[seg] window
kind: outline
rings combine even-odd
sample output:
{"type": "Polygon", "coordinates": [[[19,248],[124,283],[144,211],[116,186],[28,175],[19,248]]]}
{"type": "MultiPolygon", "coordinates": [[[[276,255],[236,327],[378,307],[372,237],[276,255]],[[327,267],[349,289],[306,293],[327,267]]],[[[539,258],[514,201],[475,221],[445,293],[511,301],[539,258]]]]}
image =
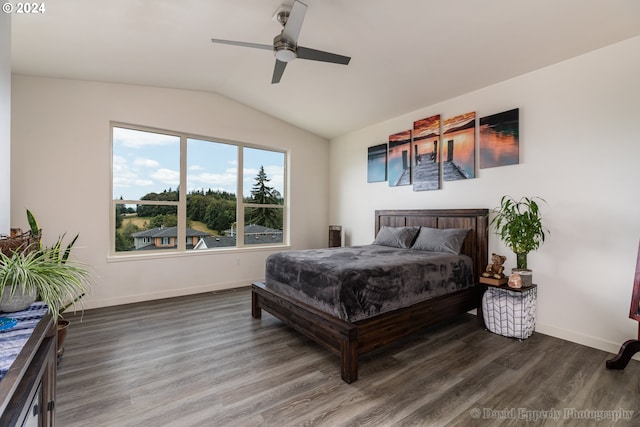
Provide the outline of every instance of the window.
{"type": "Polygon", "coordinates": [[[243,188],[244,210],[244,245],[283,243],[284,218],[284,198],[282,190],[284,183],[283,169],[277,165],[283,165],[285,154],[266,150],[244,147],[243,152],[243,171],[244,183],[243,188]]]}
{"type": "Polygon", "coordinates": [[[113,239],[111,252],[119,254],[156,251],[183,251],[264,245],[283,245],[286,241],[286,152],[235,142],[221,141],[174,132],[112,123],[112,211],[114,215],[111,226],[113,239]]]}

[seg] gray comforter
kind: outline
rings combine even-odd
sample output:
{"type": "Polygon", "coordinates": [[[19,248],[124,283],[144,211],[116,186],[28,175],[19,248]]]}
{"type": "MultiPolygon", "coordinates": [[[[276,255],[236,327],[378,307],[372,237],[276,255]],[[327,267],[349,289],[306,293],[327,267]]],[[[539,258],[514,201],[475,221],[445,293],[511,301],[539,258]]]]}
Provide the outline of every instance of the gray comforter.
{"type": "Polygon", "coordinates": [[[344,320],[352,322],[411,305],[424,300],[466,288],[474,284],[471,259],[463,255],[455,255],[437,252],[429,252],[375,245],[338,248],[290,251],[270,255],[266,261],[266,286],[280,293],[297,299],[344,320]]]}

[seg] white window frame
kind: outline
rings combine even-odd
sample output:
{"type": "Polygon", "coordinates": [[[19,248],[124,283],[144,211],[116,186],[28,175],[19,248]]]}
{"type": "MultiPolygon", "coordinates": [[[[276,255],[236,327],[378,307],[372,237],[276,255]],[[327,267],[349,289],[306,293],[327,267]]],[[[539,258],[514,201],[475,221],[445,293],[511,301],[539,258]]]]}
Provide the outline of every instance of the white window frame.
{"type": "Polygon", "coordinates": [[[204,253],[231,251],[289,246],[289,220],[288,183],[289,151],[278,148],[187,133],[114,121],[110,125],[110,146],[111,150],[110,175],[110,224],[109,228],[110,238],[110,245],[109,252],[110,258],[130,258],[184,255],[198,255],[204,253]],[[158,201],[113,199],[113,128],[122,128],[145,132],[156,133],[180,137],[180,172],[179,189],[187,189],[187,140],[192,139],[236,146],[237,150],[236,225],[236,230],[245,230],[244,213],[247,207],[279,208],[283,210],[283,242],[245,245],[244,236],[236,238],[236,246],[198,250],[186,250],[187,195],[186,191],[179,191],[179,201],[158,201]],[[115,251],[116,205],[155,205],[176,206],[178,219],[176,240],[177,246],[176,250],[147,251],[115,251]],[[243,178],[244,164],[243,157],[244,147],[281,153],[284,155],[283,186],[283,205],[263,205],[244,202],[244,185],[243,178]]]}

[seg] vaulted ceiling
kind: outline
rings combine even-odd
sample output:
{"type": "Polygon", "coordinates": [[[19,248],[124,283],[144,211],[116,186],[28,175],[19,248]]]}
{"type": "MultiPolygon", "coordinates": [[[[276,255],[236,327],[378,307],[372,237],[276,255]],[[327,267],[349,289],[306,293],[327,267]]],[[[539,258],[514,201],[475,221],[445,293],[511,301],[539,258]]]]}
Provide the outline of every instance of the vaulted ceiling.
{"type": "Polygon", "coordinates": [[[330,138],[427,106],[632,37],[640,35],[640,0],[303,0],[308,6],[298,45],[353,57],[348,66],[297,59],[288,64],[280,84],[271,84],[275,56],[270,51],[210,43],[214,37],[269,45],[282,26],[271,18],[283,2],[279,0],[111,0],[104,2],[81,0],[44,1],[44,14],[12,14],[12,73],[216,92],[321,136],[330,138]]]}

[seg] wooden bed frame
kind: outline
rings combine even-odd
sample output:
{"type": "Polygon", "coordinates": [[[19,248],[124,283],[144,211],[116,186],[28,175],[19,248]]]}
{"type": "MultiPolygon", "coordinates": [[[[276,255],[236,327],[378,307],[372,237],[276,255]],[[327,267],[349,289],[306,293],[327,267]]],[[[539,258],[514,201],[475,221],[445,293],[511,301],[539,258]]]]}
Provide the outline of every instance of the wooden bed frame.
{"type": "MultiPolygon", "coordinates": [[[[480,307],[481,293],[482,286],[476,286],[369,318],[354,322],[347,322],[290,297],[279,294],[265,287],[263,282],[252,283],[252,316],[257,319],[261,317],[261,309],[265,310],[304,335],[341,357],[341,377],[347,384],[358,380],[358,356],[416,332],[428,326],[480,307]]],[[[379,210],[375,212],[375,234],[383,225],[392,226],[426,226],[436,228],[467,228],[471,229],[465,240],[461,253],[471,256],[476,280],[485,268],[488,261],[488,209],[448,209],[446,210],[379,210]]],[[[478,319],[483,319],[480,311],[478,319]]]]}

